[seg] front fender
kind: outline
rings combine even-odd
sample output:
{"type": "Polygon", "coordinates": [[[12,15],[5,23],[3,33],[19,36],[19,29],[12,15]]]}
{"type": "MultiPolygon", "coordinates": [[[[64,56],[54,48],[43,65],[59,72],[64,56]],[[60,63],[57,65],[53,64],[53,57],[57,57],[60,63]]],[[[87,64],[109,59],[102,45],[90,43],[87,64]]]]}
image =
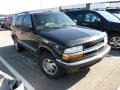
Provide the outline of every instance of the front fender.
{"type": "Polygon", "coordinates": [[[37,48],[39,49],[37,50],[39,54],[43,52],[41,52],[43,49],[48,51],[52,53],[52,54],[56,59],[60,58],[60,56],[54,49],[49,46],[45,45],[41,45],[37,48]]]}

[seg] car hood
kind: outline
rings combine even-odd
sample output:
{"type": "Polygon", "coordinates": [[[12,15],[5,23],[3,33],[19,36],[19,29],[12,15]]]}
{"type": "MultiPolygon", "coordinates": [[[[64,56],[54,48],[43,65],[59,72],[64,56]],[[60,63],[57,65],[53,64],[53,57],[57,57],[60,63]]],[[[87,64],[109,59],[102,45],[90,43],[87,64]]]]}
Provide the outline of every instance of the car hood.
{"type": "Polygon", "coordinates": [[[101,38],[99,37],[104,37],[104,33],[103,35],[102,32],[96,30],[90,29],[92,28],[78,27],[68,27],[64,28],[61,28],[47,31],[43,31],[39,32],[39,35],[46,39],[47,40],[54,42],[65,47],[65,46],[68,47],[74,46],[80,44],[84,44],[82,43],[88,42],[94,39],[101,38]]]}

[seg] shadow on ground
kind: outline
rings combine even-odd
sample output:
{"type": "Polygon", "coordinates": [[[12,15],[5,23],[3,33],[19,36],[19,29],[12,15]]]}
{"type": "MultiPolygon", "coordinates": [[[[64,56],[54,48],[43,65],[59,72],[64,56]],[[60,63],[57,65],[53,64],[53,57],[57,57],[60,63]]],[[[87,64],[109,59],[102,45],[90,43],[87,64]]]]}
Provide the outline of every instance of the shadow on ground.
{"type": "Polygon", "coordinates": [[[81,79],[85,77],[86,75],[90,70],[90,68],[81,69],[79,72],[75,73],[67,74],[63,77],[58,79],[51,79],[46,77],[41,71],[38,64],[38,59],[31,53],[27,51],[21,52],[23,53],[18,53],[15,49],[15,48],[12,44],[11,46],[1,47],[0,48],[0,56],[1,56],[14,68],[30,83],[34,86],[36,90],[65,90],[71,87],[81,80],[81,79]]]}
{"type": "Polygon", "coordinates": [[[120,50],[111,50],[109,54],[111,56],[120,57],[120,50]]]}

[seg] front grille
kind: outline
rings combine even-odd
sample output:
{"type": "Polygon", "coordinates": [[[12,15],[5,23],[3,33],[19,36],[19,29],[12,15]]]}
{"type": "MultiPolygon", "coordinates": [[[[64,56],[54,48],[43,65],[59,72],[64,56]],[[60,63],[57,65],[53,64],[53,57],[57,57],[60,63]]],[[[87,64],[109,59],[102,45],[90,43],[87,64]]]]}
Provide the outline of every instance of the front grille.
{"type": "Polygon", "coordinates": [[[97,50],[95,50],[91,52],[86,53],[85,56],[86,57],[94,56],[95,55],[104,49],[104,46],[102,47],[97,50]]]}
{"type": "Polygon", "coordinates": [[[94,41],[83,44],[84,48],[84,52],[83,50],[84,54],[84,58],[83,56],[82,58],[71,61],[70,62],[78,61],[81,60],[89,58],[94,56],[100,53],[105,47],[104,42],[104,38],[94,41]]]}
{"type": "Polygon", "coordinates": [[[101,44],[99,43],[104,43],[104,39],[102,39],[94,41],[84,44],[84,49],[87,49],[95,46],[96,45],[101,44]]]}
{"type": "Polygon", "coordinates": [[[86,52],[88,49],[88,51],[89,52],[85,53],[85,57],[88,57],[93,56],[100,52],[102,49],[103,51],[104,45],[104,38],[94,41],[84,44],[84,48],[86,52]],[[91,49],[92,47],[92,50],[90,52],[89,50],[91,49]],[[95,50],[96,47],[100,47],[96,49],[95,50]]]}

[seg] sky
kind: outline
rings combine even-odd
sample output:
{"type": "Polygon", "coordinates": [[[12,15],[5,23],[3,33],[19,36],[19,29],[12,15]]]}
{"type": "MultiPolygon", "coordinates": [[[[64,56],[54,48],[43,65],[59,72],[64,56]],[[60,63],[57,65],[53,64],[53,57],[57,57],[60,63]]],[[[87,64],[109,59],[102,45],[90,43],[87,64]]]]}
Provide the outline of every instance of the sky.
{"type": "MultiPolygon", "coordinates": [[[[43,9],[48,8],[52,8],[60,6],[74,5],[77,4],[90,3],[101,2],[106,1],[110,1],[110,0],[0,0],[0,14],[11,14],[20,12],[30,10],[43,9]]],[[[112,0],[111,1],[115,1],[116,0],[112,0]]]]}

